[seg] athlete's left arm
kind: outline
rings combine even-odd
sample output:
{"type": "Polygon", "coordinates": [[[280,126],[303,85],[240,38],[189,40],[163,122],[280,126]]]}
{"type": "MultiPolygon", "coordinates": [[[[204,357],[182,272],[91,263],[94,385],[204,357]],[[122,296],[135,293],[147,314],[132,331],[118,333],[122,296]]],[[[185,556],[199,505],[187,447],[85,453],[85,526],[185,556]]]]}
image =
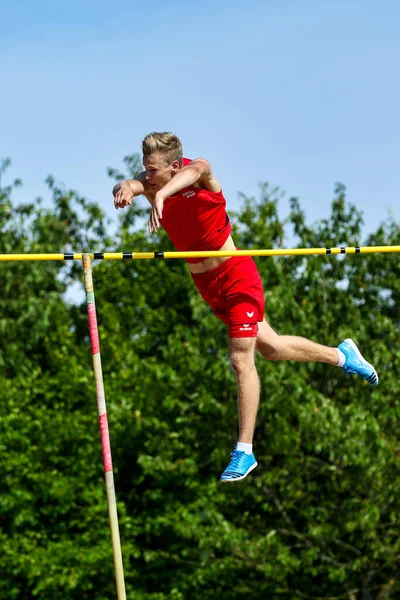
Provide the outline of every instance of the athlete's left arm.
{"type": "Polygon", "coordinates": [[[158,230],[160,224],[159,220],[162,216],[163,205],[165,199],[175,194],[185,188],[196,184],[210,191],[217,192],[221,191],[221,186],[214,176],[209,161],[203,158],[198,158],[193,160],[186,166],[178,170],[168,183],[156,193],[150,216],[149,227],[150,232],[158,230]]]}

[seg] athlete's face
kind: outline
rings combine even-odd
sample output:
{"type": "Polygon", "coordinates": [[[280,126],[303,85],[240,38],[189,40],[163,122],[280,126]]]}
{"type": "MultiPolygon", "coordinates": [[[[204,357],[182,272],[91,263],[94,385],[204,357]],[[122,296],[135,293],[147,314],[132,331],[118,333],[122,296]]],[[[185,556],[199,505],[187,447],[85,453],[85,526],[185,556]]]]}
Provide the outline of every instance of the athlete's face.
{"type": "Polygon", "coordinates": [[[161,153],[155,153],[151,155],[144,157],[143,162],[146,172],[145,177],[148,184],[154,192],[158,191],[171,180],[173,176],[179,169],[179,161],[173,161],[172,164],[167,164],[166,156],[161,153]]]}

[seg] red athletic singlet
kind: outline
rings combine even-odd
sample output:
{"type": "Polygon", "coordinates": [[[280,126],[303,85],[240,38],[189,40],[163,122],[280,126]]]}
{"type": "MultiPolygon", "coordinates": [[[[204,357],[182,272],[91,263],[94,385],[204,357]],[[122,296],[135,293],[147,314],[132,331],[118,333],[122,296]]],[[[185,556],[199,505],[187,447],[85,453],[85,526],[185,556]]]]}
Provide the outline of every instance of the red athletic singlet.
{"type": "MultiPolygon", "coordinates": [[[[164,202],[163,213],[160,223],[166,231],[173,244],[178,251],[210,251],[219,250],[227,239],[232,229],[226,210],[226,201],[221,191],[213,192],[191,186],[180,190],[176,195],[168,197],[164,202]]],[[[202,262],[205,258],[188,258],[186,262],[191,263],[202,262]]],[[[190,159],[184,159],[184,166],[190,163],[190,159]]]]}

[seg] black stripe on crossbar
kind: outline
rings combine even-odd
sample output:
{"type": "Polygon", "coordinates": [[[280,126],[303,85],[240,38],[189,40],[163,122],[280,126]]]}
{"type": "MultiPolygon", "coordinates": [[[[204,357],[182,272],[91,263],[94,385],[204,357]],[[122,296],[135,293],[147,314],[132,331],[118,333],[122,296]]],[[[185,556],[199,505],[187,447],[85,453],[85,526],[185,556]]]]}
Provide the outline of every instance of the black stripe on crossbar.
{"type": "Polygon", "coordinates": [[[341,254],[345,254],[346,253],[346,249],[345,247],[341,247],[340,250],[341,254]]]}
{"type": "Polygon", "coordinates": [[[154,258],[163,259],[164,257],[164,252],[155,252],[154,254],[154,258]]]}
{"type": "Polygon", "coordinates": [[[74,260],[74,254],[72,253],[64,253],[64,260],[74,260]]]}
{"type": "Polygon", "coordinates": [[[123,259],[132,259],[132,253],[124,252],[123,253],[123,259]]]}
{"type": "Polygon", "coordinates": [[[355,249],[355,253],[360,253],[360,247],[356,247],[355,249]]]}
{"type": "Polygon", "coordinates": [[[326,248],[326,254],[330,255],[331,253],[331,248],[326,248]]]}
{"type": "Polygon", "coordinates": [[[95,251],[94,256],[93,254],[95,260],[99,259],[100,260],[104,259],[104,253],[102,252],[98,252],[96,253],[95,251]]]}

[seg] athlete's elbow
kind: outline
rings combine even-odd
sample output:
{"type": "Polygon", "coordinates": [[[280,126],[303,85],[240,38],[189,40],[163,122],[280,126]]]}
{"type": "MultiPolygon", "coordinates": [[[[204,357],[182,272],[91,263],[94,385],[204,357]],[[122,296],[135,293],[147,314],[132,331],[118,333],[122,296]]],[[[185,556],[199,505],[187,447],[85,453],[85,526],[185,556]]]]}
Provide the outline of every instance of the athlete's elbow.
{"type": "Polygon", "coordinates": [[[198,166],[192,165],[194,166],[190,165],[184,168],[190,173],[190,177],[195,183],[202,175],[202,171],[198,166]]]}
{"type": "Polygon", "coordinates": [[[195,174],[196,178],[196,180],[200,178],[203,174],[203,173],[202,169],[196,166],[197,167],[194,167],[195,174]]]}
{"type": "Polygon", "coordinates": [[[208,176],[211,174],[212,170],[210,163],[206,159],[200,158],[196,159],[185,168],[190,169],[196,177],[198,179],[203,176],[208,176]]]}

